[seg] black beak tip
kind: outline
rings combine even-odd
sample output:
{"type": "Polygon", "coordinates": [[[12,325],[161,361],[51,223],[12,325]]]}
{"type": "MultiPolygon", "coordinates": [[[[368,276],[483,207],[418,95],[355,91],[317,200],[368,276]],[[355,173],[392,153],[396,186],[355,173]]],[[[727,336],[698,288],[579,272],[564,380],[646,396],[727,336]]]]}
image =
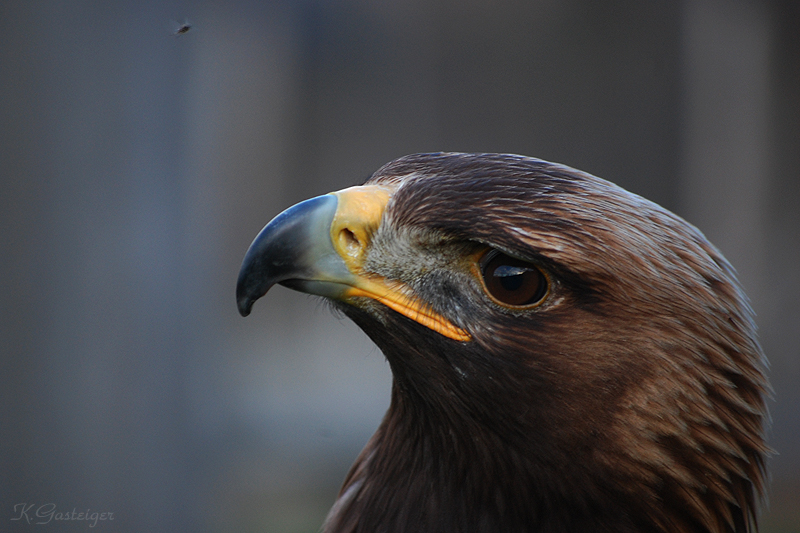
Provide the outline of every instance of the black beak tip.
{"type": "Polygon", "coordinates": [[[237,303],[238,310],[241,316],[246,317],[251,313],[253,302],[246,300],[238,300],[237,303]]]}
{"type": "Polygon", "coordinates": [[[247,317],[251,312],[254,300],[248,296],[241,285],[238,285],[237,288],[236,300],[237,306],[239,312],[242,317],[247,317]]]}
{"type": "Polygon", "coordinates": [[[236,295],[236,300],[238,311],[242,317],[247,317],[251,312],[255,301],[268,292],[261,287],[254,286],[253,279],[246,260],[240,272],[239,279],[237,280],[236,295]]]}
{"type": "Polygon", "coordinates": [[[254,303],[267,292],[271,284],[257,283],[253,283],[248,274],[247,269],[243,269],[239,280],[237,284],[236,293],[236,300],[238,311],[242,317],[246,317],[251,313],[254,303]]]}
{"type": "Polygon", "coordinates": [[[246,252],[239,273],[236,290],[237,311],[244,317],[248,316],[251,312],[254,302],[266,294],[274,284],[297,278],[304,279],[311,267],[307,265],[309,249],[314,250],[320,237],[327,246],[323,252],[332,251],[329,235],[329,229],[337,208],[337,197],[330,195],[323,195],[299,203],[282,212],[266,225],[256,237],[246,252]]]}

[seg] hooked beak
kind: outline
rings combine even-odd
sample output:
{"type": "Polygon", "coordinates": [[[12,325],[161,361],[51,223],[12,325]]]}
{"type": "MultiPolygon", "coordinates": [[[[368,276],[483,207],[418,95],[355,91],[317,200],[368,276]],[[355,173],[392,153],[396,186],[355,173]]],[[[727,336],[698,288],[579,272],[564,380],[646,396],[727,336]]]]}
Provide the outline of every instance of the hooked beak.
{"type": "Polygon", "coordinates": [[[247,251],[240,270],[236,293],[238,310],[243,317],[249,315],[255,301],[266,294],[273,285],[280,284],[301,292],[322,296],[355,305],[363,298],[370,298],[443,335],[458,341],[467,341],[472,339],[468,333],[434,311],[402,282],[385,278],[365,271],[363,266],[372,236],[380,225],[384,211],[394,190],[388,187],[368,185],[351,188],[310,199],[293,206],[278,215],[263,228],[247,251]]]}

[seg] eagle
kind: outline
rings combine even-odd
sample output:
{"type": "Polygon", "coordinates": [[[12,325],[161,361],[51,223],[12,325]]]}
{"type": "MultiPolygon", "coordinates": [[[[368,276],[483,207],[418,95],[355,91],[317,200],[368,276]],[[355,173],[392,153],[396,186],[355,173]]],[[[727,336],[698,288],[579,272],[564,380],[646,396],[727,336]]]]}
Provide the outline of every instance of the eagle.
{"type": "Polygon", "coordinates": [[[244,256],[236,291],[239,312],[247,317],[255,301],[276,284],[324,298],[357,324],[383,352],[393,374],[390,406],[378,428],[355,461],[322,528],[323,532],[504,532],[754,532],[766,482],[767,362],[757,339],[752,310],[730,264],[699,230],[664,208],[607,181],[566,166],[520,155],[496,154],[427,153],[404,156],[383,166],[361,185],[306,200],[279,214],[259,233],[244,256]]]}

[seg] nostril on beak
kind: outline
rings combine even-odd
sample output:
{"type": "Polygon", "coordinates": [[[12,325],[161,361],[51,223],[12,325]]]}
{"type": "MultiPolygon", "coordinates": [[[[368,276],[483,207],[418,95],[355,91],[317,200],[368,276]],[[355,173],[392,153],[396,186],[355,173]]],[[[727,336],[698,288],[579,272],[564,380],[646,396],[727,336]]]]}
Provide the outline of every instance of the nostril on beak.
{"type": "Polygon", "coordinates": [[[344,228],[340,231],[339,238],[341,243],[350,255],[357,255],[359,252],[361,247],[361,243],[356,235],[353,231],[348,228],[344,228]]]}

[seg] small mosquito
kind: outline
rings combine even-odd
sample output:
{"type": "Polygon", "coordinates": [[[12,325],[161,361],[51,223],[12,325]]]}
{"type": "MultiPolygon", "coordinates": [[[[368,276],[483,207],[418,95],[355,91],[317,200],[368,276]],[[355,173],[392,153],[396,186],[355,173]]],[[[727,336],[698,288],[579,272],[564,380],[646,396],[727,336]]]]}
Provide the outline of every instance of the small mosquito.
{"type": "Polygon", "coordinates": [[[182,23],[176,24],[173,33],[176,37],[184,34],[188,32],[192,29],[192,25],[187,19],[182,23]]]}

